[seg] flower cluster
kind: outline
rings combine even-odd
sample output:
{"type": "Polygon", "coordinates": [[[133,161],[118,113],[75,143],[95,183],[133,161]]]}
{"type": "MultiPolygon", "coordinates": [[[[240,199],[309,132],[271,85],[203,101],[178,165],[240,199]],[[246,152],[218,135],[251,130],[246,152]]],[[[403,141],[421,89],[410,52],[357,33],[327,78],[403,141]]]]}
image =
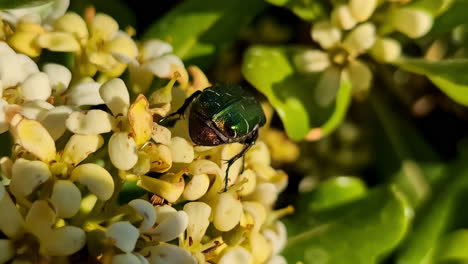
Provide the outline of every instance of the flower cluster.
{"type": "MultiPolygon", "coordinates": [[[[189,94],[209,86],[208,80],[198,68],[190,67],[186,70],[181,60],[173,54],[169,44],[159,40],[138,43],[126,32],[120,30],[116,20],[88,8],[85,19],[75,13],[55,14],[54,19],[43,20],[31,13],[2,22],[0,49],[0,133],[10,132],[12,137],[11,156],[1,157],[0,209],[0,264],[11,260],[15,263],[62,262],[72,259],[106,263],[287,263],[280,253],[287,239],[285,227],[278,219],[292,210],[291,206],[274,211],[274,204],[279,194],[286,186],[288,179],[284,171],[272,169],[269,147],[261,140],[230,168],[227,192],[223,192],[227,161],[241,151],[242,144],[229,144],[212,147],[194,146],[188,134],[187,122],[183,120],[170,129],[160,125],[156,121],[178,107],[189,94]],[[46,63],[39,67],[35,61],[45,49],[55,53],[64,52],[74,57],[74,65],[46,63]],[[123,185],[131,185],[139,194],[129,199],[122,193],[123,185]],[[155,78],[167,81],[167,85],[155,91],[150,88],[155,78]],[[126,71],[126,79],[119,78],[126,71]]],[[[277,137],[274,131],[267,138],[277,137]]]]}
{"type": "Polygon", "coordinates": [[[416,6],[412,6],[404,1],[397,1],[389,0],[385,1],[369,0],[351,0],[340,2],[334,6],[331,15],[328,19],[316,23],[312,26],[311,35],[312,39],[320,45],[321,49],[310,49],[302,50],[294,56],[294,61],[298,71],[306,73],[323,72],[315,96],[322,105],[329,105],[333,100],[337,91],[329,87],[336,87],[342,73],[350,80],[355,95],[360,96],[366,94],[372,83],[372,72],[367,63],[360,59],[367,53],[377,62],[386,63],[392,62],[399,58],[401,53],[401,46],[399,41],[392,37],[394,32],[398,32],[410,38],[418,38],[426,34],[432,28],[433,18],[431,14],[416,6]]]}

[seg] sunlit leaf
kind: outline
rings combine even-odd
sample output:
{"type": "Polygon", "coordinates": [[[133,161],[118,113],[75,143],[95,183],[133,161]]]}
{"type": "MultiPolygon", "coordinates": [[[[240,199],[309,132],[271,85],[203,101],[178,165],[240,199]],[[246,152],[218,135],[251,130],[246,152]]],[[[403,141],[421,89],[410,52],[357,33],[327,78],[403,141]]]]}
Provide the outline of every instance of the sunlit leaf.
{"type": "MultiPolygon", "coordinates": [[[[242,72],[244,76],[250,83],[267,97],[279,115],[289,136],[295,140],[301,140],[313,129],[315,140],[333,131],[341,122],[344,118],[351,99],[351,86],[349,82],[337,75],[338,91],[333,103],[323,106],[317,102],[317,98],[313,97],[321,74],[303,74],[297,73],[290,59],[291,55],[297,50],[295,48],[255,46],[246,51],[242,67],[242,72]]],[[[336,89],[331,86],[330,89],[336,89]]]]}
{"type": "Polygon", "coordinates": [[[332,178],[321,183],[311,194],[309,206],[310,210],[317,211],[334,207],[339,205],[345,203],[361,198],[366,195],[367,191],[366,185],[360,178],[341,176],[339,177],[332,178]]]}
{"type": "Polygon", "coordinates": [[[455,59],[436,61],[430,61],[422,59],[411,59],[407,58],[398,61],[396,64],[404,70],[415,73],[424,75],[427,77],[437,86],[452,99],[461,104],[468,106],[468,75],[465,73],[468,66],[468,59],[455,59]]]}
{"type": "Polygon", "coordinates": [[[215,53],[235,39],[241,28],[245,25],[256,15],[268,5],[262,0],[227,0],[223,1],[211,0],[190,0],[185,1],[168,13],[161,19],[151,26],[145,34],[146,39],[157,38],[167,41],[173,46],[175,54],[192,64],[196,64],[199,66],[207,66],[212,59],[215,53]]]}
{"type": "Polygon", "coordinates": [[[289,263],[295,263],[301,261],[306,264],[322,263],[333,264],[347,264],[351,263],[370,264],[375,263],[397,246],[405,234],[411,217],[411,210],[402,196],[395,187],[376,189],[363,199],[342,210],[339,216],[326,222],[302,232],[290,238],[283,253],[287,258],[289,263]]]}

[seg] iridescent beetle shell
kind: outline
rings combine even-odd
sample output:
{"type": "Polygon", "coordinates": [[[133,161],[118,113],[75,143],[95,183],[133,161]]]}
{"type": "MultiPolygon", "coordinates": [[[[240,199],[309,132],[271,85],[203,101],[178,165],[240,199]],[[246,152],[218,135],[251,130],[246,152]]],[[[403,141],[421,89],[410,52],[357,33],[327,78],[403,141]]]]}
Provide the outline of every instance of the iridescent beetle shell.
{"type": "Polygon", "coordinates": [[[199,96],[195,98],[192,104],[189,116],[189,130],[190,136],[193,142],[198,145],[211,146],[235,142],[244,143],[258,133],[258,128],[264,125],[266,121],[264,113],[260,104],[250,92],[237,85],[216,85],[207,88],[202,91],[199,96]]]}

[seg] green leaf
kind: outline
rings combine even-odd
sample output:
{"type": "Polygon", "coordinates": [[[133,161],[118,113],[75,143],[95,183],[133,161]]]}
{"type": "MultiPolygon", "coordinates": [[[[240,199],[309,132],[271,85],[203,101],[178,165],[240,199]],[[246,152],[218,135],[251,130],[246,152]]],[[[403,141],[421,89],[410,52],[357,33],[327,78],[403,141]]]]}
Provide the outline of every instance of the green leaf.
{"type": "Polygon", "coordinates": [[[286,47],[277,47],[255,46],[246,51],[242,67],[242,72],[245,78],[256,88],[266,96],[279,115],[285,127],[287,133],[293,140],[300,140],[304,138],[312,128],[318,128],[317,132],[321,136],[325,135],[333,131],[342,121],[349,106],[351,99],[351,83],[340,76],[339,72],[337,75],[338,91],[334,102],[326,106],[320,106],[313,95],[320,77],[319,74],[303,74],[297,73],[290,59],[293,53],[297,52],[298,48],[286,47]]]}
{"type": "Polygon", "coordinates": [[[309,209],[313,211],[318,211],[335,207],[345,203],[348,203],[357,199],[361,198],[367,194],[367,188],[364,182],[360,178],[340,176],[329,179],[323,182],[312,192],[309,205],[309,209]]]}
{"type": "Polygon", "coordinates": [[[324,16],[325,10],[321,2],[314,0],[265,0],[274,5],[281,6],[291,10],[296,15],[303,19],[311,22],[320,18],[324,16]]]}
{"type": "Polygon", "coordinates": [[[467,248],[468,242],[468,229],[462,229],[451,233],[443,237],[438,244],[434,252],[434,258],[437,263],[444,261],[464,260],[468,260],[468,252],[467,248]]]}
{"type": "Polygon", "coordinates": [[[463,210],[458,210],[458,202],[463,209],[467,201],[466,197],[460,195],[468,192],[468,164],[466,164],[466,155],[459,156],[457,161],[445,169],[445,182],[440,182],[434,189],[430,200],[425,203],[424,207],[420,210],[413,229],[408,238],[402,246],[397,258],[396,264],[410,264],[431,263],[433,250],[436,246],[440,238],[458,221],[468,221],[468,215],[462,214],[463,210]]]}
{"type": "Polygon", "coordinates": [[[291,264],[301,260],[306,264],[322,263],[333,264],[347,264],[351,263],[368,264],[373,264],[388,253],[398,244],[405,234],[410,220],[411,210],[399,191],[394,187],[376,189],[363,199],[357,202],[353,206],[341,211],[340,215],[329,221],[299,234],[289,238],[288,243],[283,253],[291,264]]]}
{"type": "Polygon", "coordinates": [[[436,0],[438,1],[430,0],[415,0],[417,1],[412,1],[408,6],[424,10],[435,16],[437,16],[441,14],[447,10],[452,5],[459,0],[436,0]]]}
{"type": "MultiPolygon", "coordinates": [[[[438,17],[435,20],[430,34],[440,34],[448,32],[455,28],[457,25],[467,24],[466,15],[466,11],[468,8],[468,0],[456,0],[450,7],[450,8],[443,13],[438,17]]],[[[436,2],[438,1],[433,1],[436,2]]]]}
{"type": "Polygon", "coordinates": [[[371,91],[370,100],[371,112],[375,114],[375,118],[373,136],[374,141],[372,145],[374,147],[376,167],[378,171],[378,175],[386,180],[398,185],[413,207],[419,206],[427,197],[430,193],[431,186],[439,182],[441,178],[445,176],[442,172],[443,168],[440,157],[423,138],[411,122],[391,108],[390,103],[377,90],[371,91]]]}
{"type": "Polygon", "coordinates": [[[407,58],[398,61],[396,64],[403,69],[407,71],[423,75],[427,77],[445,93],[455,101],[468,107],[468,76],[465,71],[468,67],[468,59],[452,59],[437,61],[430,61],[422,59],[411,59],[407,58]]]}
{"type": "Polygon", "coordinates": [[[174,49],[174,53],[186,61],[190,64],[196,64],[201,67],[209,65],[213,58],[213,55],[226,45],[235,40],[241,28],[245,25],[268,5],[262,0],[226,0],[222,1],[214,0],[189,0],[184,2],[168,13],[161,19],[151,26],[145,34],[145,39],[158,38],[170,42],[174,49]]]}
{"type": "Polygon", "coordinates": [[[31,7],[43,5],[55,1],[53,0],[0,0],[0,9],[11,9],[18,8],[31,7]]]}

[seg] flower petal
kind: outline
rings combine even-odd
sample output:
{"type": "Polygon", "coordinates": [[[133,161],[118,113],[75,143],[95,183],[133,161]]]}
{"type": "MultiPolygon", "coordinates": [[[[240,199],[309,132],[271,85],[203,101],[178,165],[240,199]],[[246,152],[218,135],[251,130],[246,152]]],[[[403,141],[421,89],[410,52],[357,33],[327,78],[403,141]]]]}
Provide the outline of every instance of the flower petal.
{"type": "MultiPolygon", "coordinates": [[[[151,248],[150,253],[148,258],[150,263],[174,263],[193,264],[197,263],[196,259],[186,250],[174,245],[166,244],[162,244],[151,248]]],[[[239,263],[248,263],[246,262],[236,262],[239,263]]]]}
{"type": "Polygon", "coordinates": [[[41,119],[41,123],[48,131],[54,140],[56,140],[62,136],[65,132],[67,128],[66,127],[66,121],[70,115],[73,111],[72,107],[66,106],[58,106],[48,111],[43,115],[41,119]]]}
{"type": "Polygon", "coordinates": [[[35,101],[30,101],[23,104],[21,108],[21,112],[20,113],[25,117],[31,119],[37,120],[41,120],[43,117],[48,111],[49,110],[54,108],[55,107],[51,104],[45,101],[41,100],[33,100],[35,101]]]}
{"type": "Polygon", "coordinates": [[[154,142],[166,145],[170,145],[171,139],[171,131],[167,128],[163,126],[158,124],[159,123],[154,122],[152,126],[152,134],[151,138],[152,138],[154,142]]]}
{"type": "Polygon", "coordinates": [[[330,67],[322,73],[314,93],[316,103],[321,106],[327,106],[331,104],[336,97],[338,91],[340,79],[340,70],[335,67],[330,67]]]}
{"type": "Polygon", "coordinates": [[[75,184],[70,181],[66,180],[57,180],[54,184],[50,200],[55,207],[57,211],[57,216],[60,218],[69,218],[74,216],[79,210],[81,202],[81,192],[75,184]]]}
{"type": "Polygon", "coordinates": [[[144,95],[140,94],[129,108],[128,111],[128,120],[132,131],[132,135],[134,139],[137,146],[141,146],[149,140],[151,139],[152,132],[153,118],[151,113],[149,109],[149,103],[144,95]]]}
{"type": "Polygon", "coordinates": [[[0,79],[2,82],[4,89],[10,87],[16,86],[16,85],[24,80],[27,76],[29,75],[22,70],[21,64],[18,60],[19,56],[16,54],[8,54],[4,55],[0,55],[0,79]]]}
{"type": "Polygon", "coordinates": [[[139,229],[142,233],[146,231],[152,227],[155,224],[156,220],[156,213],[152,204],[145,200],[140,199],[137,199],[133,200],[128,203],[143,219],[143,220],[140,225],[139,229]]]}
{"type": "Polygon", "coordinates": [[[186,212],[182,211],[178,211],[170,215],[165,219],[161,222],[158,221],[158,226],[153,230],[146,233],[151,235],[153,239],[157,241],[164,242],[170,241],[176,238],[183,232],[186,230],[188,223],[188,216],[186,212]]]}
{"type": "Polygon", "coordinates": [[[5,132],[8,131],[9,127],[8,120],[7,122],[7,117],[5,111],[8,106],[8,104],[5,100],[1,99],[0,100],[0,134],[5,132]]]}
{"type": "Polygon", "coordinates": [[[122,132],[117,132],[112,135],[109,141],[108,146],[108,150],[111,161],[114,166],[121,170],[128,170],[132,168],[137,162],[138,158],[137,147],[135,142],[133,138],[128,135],[128,133],[122,132]]]}
{"type": "Polygon", "coordinates": [[[12,194],[18,198],[23,198],[29,195],[38,187],[44,183],[51,178],[51,173],[47,164],[41,161],[31,161],[20,158],[15,161],[12,167],[12,177],[10,185],[10,190],[12,194]]]}
{"type": "Polygon", "coordinates": [[[105,40],[109,38],[117,32],[119,28],[118,23],[110,16],[102,13],[98,13],[94,18],[90,26],[90,29],[92,37],[97,38],[102,38],[105,40]]]}
{"type": "Polygon", "coordinates": [[[141,264],[141,260],[136,256],[134,254],[128,253],[124,253],[126,254],[118,254],[113,256],[111,262],[111,264],[141,264]]]}
{"type": "Polygon", "coordinates": [[[257,202],[251,202],[247,201],[242,203],[243,207],[243,210],[247,212],[253,219],[254,221],[254,225],[252,229],[254,232],[258,232],[264,223],[266,219],[267,213],[266,208],[261,204],[257,202]]]}
{"type": "Polygon", "coordinates": [[[14,55],[15,53],[15,52],[6,42],[2,41],[0,43],[0,56],[5,55],[14,55]]]}
{"type": "Polygon", "coordinates": [[[53,139],[48,132],[38,121],[34,120],[27,119],[17,114],[13,119],[11,123],[12,127],[12,131],[15,139],[23,148],[30,152],[41,160],[47,163],[55,158],[56,152],[55,143],[53,139]]]}
{"type": "Polygon", "coordinates": [[[109,172],[105,169],[95,164],[88,163],[86,164],[80,165],[73,170],[70,178],[72,181],[76,181],[88,187],[88,189],[100,199],[103,200],[108,200],[112,195],[114,191],[114,182],[109,172]]]}
{"type": "Polygon", "coordinates": [[[352,54],[357,55],[355,54],[360,54],[371,48],[374,44],[376,39],[376,29],[374,25],[370,23],[361,24],[351,31],[346,37],[343,42],[344,47],[352,54]]]}
{"type": "Polygon", "coordinates": [[[400,57],[401,51],[401,47],[400,43],[396,40],[391,38],[378,38],[375,43],[371,49],[371,55],[377,60],[383,62],[390,62],[394,61],[400,57]]]}
{"type": "Polygon", "coordinates": [[[210,185],[210,179],[207,174],[200,174],[196,175],[193,175],[189,182],[186,184],[184,190],[183,195],[184,199],[191,201],[197,200],[200,198],[207,192],[210,185]]]}
{"type": "Polygon", "coordinates": [[[18,88],[20,92],[22,97],[25,101],[42,100],[46,100],[50,97],[51,93],[51,89],[49,81],[47,74],[42,72],[38,72],[33,74],[29,76],[22,82],[18,88]]]}
{"type": "Polygon", "coordinates": [[[105,104],[100,95],[99,90],[102,85],[96,82],[92,81],[90,82],[83,82],[76,85],[70,88],[67,94],[67,104],[75,106],[92,105],[96,105],[105,104]]]}
{"type": "Polygon", "coordinates": [[[422,10],[414,8],[399,8],[392,11],[390,18],[390,23],[399,31],[411,38],[417,38],[421,37],[427,33],[432,28],[433,22],[433,17],[428,13],[422,10]]]}
{"type": "Polygon", "coordinates": [[[249,243],[250,247],[254,260],[255,263],[265,263],[266,261],[270,256],[272,252],[271,245],[270,247],[269,241],[267,241],[263,235],[257,232],[251,232],[249,238],[249,243]]]}
{"type": "Polygon", "coordinates": [[[88,33],[87,26],[83,18],[77,14],[73,12],[67,12],[66,14],[57,19],[54,23],[54,28],[58,31],[62,31],[66,32],[71,33],[76,37],[79,39],[84,39],[88,37],[88,33]]]}
{"type": "Polygon", "coordinates": [[[99,110],[91,110],[87,111],[76,111],[70,114],[70,115],[66,121],[66,127],[74,133],[81,134],[97,134],[106,133],[111,131],[114,125],[114,121],[113,117],[106,112],[99,110]]]}
{"type": "Polygon", "coordinates": [[[115,54],[125,55],[131,58],[135,58],[136,57],[138,53],[138,49],[135,43],[131,38],[130,36],[123,32],[118,32],[112,39],[104,44],[103,49],[106,52],[112,54],[117,53],[115,54]]]}
{"type": "Polygon", "coordinates": [[[265,207],[269,208],[273,205],[276,200],[278,196],[278,191],[274,184],[270,183],[258,183],[256,187],[255,191],[247,197],[246,196],[246,200],[259,202],[265,206],[265,207]]]}
{"type": "Polygon", "coordinates": [[[152,39],[144,42],[142,47],[142,51],[141,58],[142,56],[142,61],[145,61],[150,59],[159,57],[167,53],[168,53],[172,52],[173,48],[172,47],[169,43],[156,39],[152,39]]]}
{"type": "Polygon", "coordinates": [[[165,199],[169,202],[172,203],[176,202],[183,192],[185,184],[182,176],[178,182],[171,182],[162,178],[158,179],[143,175],[142,175],[137,183],[138,186],[159,196],[165,199]]]}
{"type": "Polygon", "coordinates": [[[184,205],[183,210],[187,213],[188,217],[187,236],[189,240],[191,239],[195,245],[200,243],[210,223],[209,218],[211,214],[211,207],[205,203],[201,202],[191,202],[184,205]]]}
{"type": "Polygon", "coordinates": [[[217,230],[225,232],[233,229],[237,224],[238,226],[242,213],[242,205],[240,201],[234,198],[233,194],[226,192],[219,194],[219,200],[214,209],[213,207],[213,222],[214,226],[217,230]]]}
{"type": "Polygon", "coordinates": [[[367,20],[372,14],[376,8],[378,3],[377,2],[379,1],[375,0],[350,0],[349,5],[350,10],[354,18],[357,22],[362,22],[367,20]]]}
{"type": "Polygon", "coordinates": [[[246,249],[239,247],[237,247],[226,252],[219,261],[218,263],[221,264],[231,264],[244,263],[249,264],[253,263],[253,258],[250,253],[246,249]]]}
{"type": "Polygon", "coordinates": [[[351,11],[348,5],[341,4],[334,8],[331,15],[331,19],[334,24],[345,30],[349,30],[355,26],[357,22],[354,18],[351,13],[351,11]]]}
{"type": "Polygon", "coordinates": [[[17,209],[10,196],[1,182],[0,183],[0,212],[2,212],[2,217],[0,217],[0,229],[7,237],[12,238],[19,238],[24,231],[24,226],[25,224],[22,216],[17,209]]]}
{"type": "Polygon", "coordinates": [[[75,166],[85,159],[91,154],[97,150],[103,145],[104,141],[102,136],[94,134],[89,135],[85,135],[75,134],[70,138],[65,147],[63,153],[62,157],[62,161],[75,166]]]}
{"type": "Polygon", "coordinates": [[[136,242],[140,234],[138,229],[131,224],[127,221],[117,222],[110,225],[106,231],[106,236],[111,239],[115,246],[124,252],[128,253],[133,251],[135,247],[136,242]]]}
{"type": "Polygon", "coordinates": [[[122,115],[126,115],[128,108],[130,104],[130,99],[129,94],[127,88],[125,84],[120,78],[115,78],[108,81],[101,86],[99,90],[99,93],[101,97],[114,116],[122,115]]]}
{"type": "Polygon", "coordinates": [[[50,32],[39,35],[36,40],[38,46],[57,52],[78,52],[81,48],[80,44],[74,36],[68,33],[62,32],[50,32]]]}
{"type": "Polygon", "coordinates": [[[167,78],[171,77],[171,72],[172,74],[171,67],[173,65],[183,67],[184,67],[183,62],[177,56],[170,54],[168,54],[154,59],[152,59],[142,64],[142,68],[148,71],[161,78],[167,78]]]}
{"type": "Polygon", "coordinates": [[[0,263],[5,263],[9,260],[15,256],[16,252],[15,246],[13,241],[8,239],[0,239],[0,263]]]}
{"type": "Polygon", "coordinates": [[[43,236],[41,240],[41,244],[44,248],[43,250],[46,255],[59,256],[67,256],[71,255],[75,253],[84,247],[86,243],[86,233],[81,229],[77,227],[73,226],[65,226],[58,228],[51,231],[44,237],[43,236]]]}
{"type": "Polygon", "coordinates": [[[330,61],[327,53],[319,50],[307,50],[297,54],[293,57],[296,68],[301,72],[307,73],[310,72],[320,72],[326,69],[330,65],[330,61]]]}
{"type": "Polygon", "coordinates": [[[150,142],[143,147],[143,151],[147,153],[149,155],[150,159],[150,169],[151,171],[160,173],[168,171],[171,168],[172,164],[172,156],[170,148],[168,146],[161,144],[155,144],[151,142],[150,142]]]}
{"type": "Polygon", "coordinates": [[[362,93],[367,93],[371,85],[372,81],[372,73],[367,65],[359,61],[355,60],[355,61],[350,62],[348,66],[345,70],[346,73],[351,82],[351,87],[352,85],[353,92],[362,93]]]}
{"type": "Polygon", "coordinates": [[[33,234],[40,239],[47,236],[51,230],[53,225],[56,221],[56,214],[55,209],[52,204],[45,200],[36,200],[32,205],[29,210],[27,216],[26,214],[25,222],[27,230],[33,234]]]}
{"type": "Polygon", "coordinates": [[[60,94],[61,93],[67,89],[71,81],[72,75],[69,69],[62,65],[53,63],[48,63],[44,65],[43,70],[47,75],[49,79],[50,84],[52,88],[55,92],[60,94]]]}

